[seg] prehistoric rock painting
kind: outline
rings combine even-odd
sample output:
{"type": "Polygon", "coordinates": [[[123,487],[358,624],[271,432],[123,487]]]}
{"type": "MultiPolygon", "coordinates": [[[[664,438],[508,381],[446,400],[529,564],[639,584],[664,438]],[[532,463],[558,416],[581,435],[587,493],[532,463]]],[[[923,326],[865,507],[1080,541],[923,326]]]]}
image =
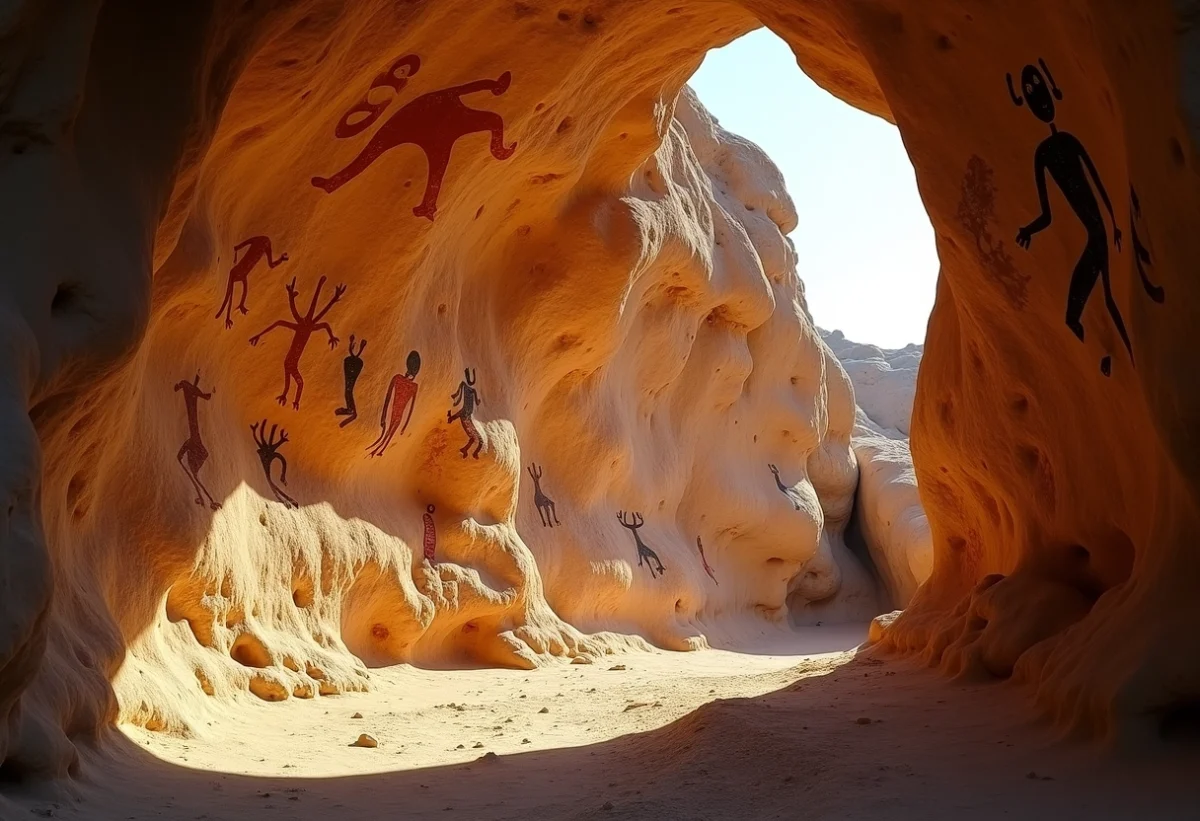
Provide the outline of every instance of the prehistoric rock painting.
{"type": "Polygon", "coordinates": [[[377,103],[370,103],[369,96],[372,91],[382,88],[389,88],[397,94],[405,88],[409,78],[415,75],[420,69],[420,58],[411,54],[400,57],[386,70],[375,77],[363,98],[345,113],[335,129],[335,136],[340,139],[350,138],[356,136],[374,124],[393,101],[393,97],[377,103]]]}
{"type": "MultiPolygon", "coordinates": [[[[458,139],[472,133],[487,132],[491,134],[490,152],[498,160],[505,160],[513,154],[517,144],[504,145],[503,118],[494,112],[468,108],[460,98],[468,94],[489,91],[495,96],[503,94],[511,84],[511,72],[505,72],[494,80],[485,79],[429,93],[416,98],[398,110],[377,130],[368,143],[351,163],[330,177],[313,177],[312,184],[328,193],[334,192],[364,171],[381,155],[400,145],[414,144],[425,153],[428,167],[426,187],[423,201],[413,209],[414,215],[434,220],[441,185],[450,161],[453,148],[458,139]]],[[[344,116],[335,133],[339,137],[357,134],[378,116],[382,108],[377,110],[364,100],[344,116]],[[350,126],[348,118],[357,112],[368,114],[363,121],[350,126]]],[[[413,74],[420,62],[413,56],[413,74]]]]}
{"type": "Polygon", "coordinates": [[[203,506],[207,497],[209,507],[214,511],[221,508],[203,484],[198,475],[200,470],[207,460],[209,453],[202,442],[198,419],[198,399],[210,400],[215,391],[215,387],[207,393],[198,388],[200,377],[198,372],[193,382],[182,380],[174,385],[175,392],[183,391],[188,421],[189,435],[177,453],[177,459],[187,475],[197,493],[195,504],[203,506]]]}
{"type": "Polygon", "coordinates": [[[287,465],[286,458],[278,452],[279,448],[288,441],[286,430],[280,429],[273,423],[268,434],[267,427],[267,420],[263,419],[260,423],[253,423],[251,427],[252,435],[257,445],[257,451],[269,485],[277,500],[290,508],[299,508],[298,503],[277,485],[272,476],[273,461],[277,460],[281,463],[280,482],[287,486],[287,465]],[[278,438],[276,434],[278,428],[278,438]]]}
{"type": "Polygon", "coordinates": [[[650,571],[653,579],[666,571],[656,553],[643,542],[638,531],[645,524],[642,516],[636,512],[629,516],[622,510],[616,514],[618,519],[624,527],[630,530],[635,540],[638,554],[638,567],[642,566],[644,560],[646,566],[650,571]]]}
{"type": "Polygon", "coordinates": [[[248,292],[248,276],[261,259],[265,258],[269,268],[274,269],[289,259],[287,253],[282,253],[277,259],[273,259],[270,239],[265,236],[256,236],[248,239],[234,247],[234,265],[230,270],[224,300],[214,318],[220,318],[223,310],[225,314],[225,328],[230,329],[234,326],[231,316],[235,284],[240,283],[242,287],[241,296],[237,309],[243,315],[247,314],[246,300],[248,292]],[[243,248],[248,249],[239,262],[238,253],[243,248]]]}
{"type": "Polygon", "coordinates": [[[716,578],[713,570],[707,563],[701,538],[698,536],[696,540],[703,567],[707,575],[719,586],[719,583],[716,578]]]}
{"type": "Polygon", "coordinates": [[[557,524],[561,524],[557,519],[555,503],[543,492],[540,482],[544,470],[532,462],[527,470],[533,480],[535,489],[534,501],[544,527],[552,527],[557,524]]]}
{"type": "Polygon", "coordinates": [[[419,353],[413,349],[408,355],[406,363],[406,373],[394,375],[389,385],[381,413],[381,434],[367,449],[371,456],[382,456],[397,430],[403,435],[411,419],[418,391],[418,385],[415,381],[415,376],[419,373],[421,362],[419,353]],[[391,409],[390,420],[388,415],[389,405],[391,409]],[[400,421],[404,416],[403,425],[400,421]],[[404,415],[407,406],[407,416],[404,415]]]}
{"type": "Polygon", "coordinates": [[[357,419],[357,413],[354,395],[354,388],[363,368],[363,362],[361,355],[366,345],[366,339],[359,340],[359,348],[355,351],[355,336],[351,334],[348,347],[348,354],[343,361],[345,392],[345,406],[334,411],[337,416],[346,416],[339,426],[344,427],[357,419]]]}
{"type": "Polygon", "coordinates": [[[435,560],[436,542],[436,531],[433,516],[435,509],[434,504],[428,504],[423,517],[423,554],[424,560],[433,563],[435,560]]]}
{"type": "MultiPolygon", "coordinates": [[[[1132,361],[1132,346],[1124,323],[1111,291],[1108,240],[1105,224],[1093,188],[1098,192],[1112,223],[1114,244],[1120,249],[1121,233],[1115,222],[1112,205],[1094,164],[1081,142],[1069,132],[1059,131],[1055,124],[1055,101],[1064,98],[1061,90],[1056,86],[1045,61],[1038,59],[1041,69],[1027,64],[1020,75],[1023,94],[1019,97],[1013,86],[1011,73],[1006,76],[1010,97],[1016,106],[1028,105],[1032,114],[1050,127],[1050,135],[1039,144],[1035,152],[1034,170],[1041,211],[1037,218],[1019,230],[1016,241],[1022,247],[1028,250],[1033,236],[1051,225],[1052,217],[1046,183],[1047,171],[1059,187],[1075,214],[1087,231],[1087,242],[1073,272],[1068,292],[1066,323],[1079,340],[1084,341],[1084,328],[1080,319],[1098,278],[1102,281],[1106,307],[1132,361]]],[[[1109,374],[1102,361],[1102,371],[1109,374]]]]}
{"type": "Polygon", "coordinates": [[[476,444],[472,456],[477,459],[483,444],[482,439],[473,420],[473,413],[476,406],[482,402],[475,388],[476,374],[474,370],[469,368],[464,370],[464,379],[451,397],[456,407],[461,406],[457,412],[452,413],[448,411],[447,416],[448,424],[458,419],[467,435],[469,441],[459,450],[465,460],[472,444],[476,444]]]}
{"type": "Polygon", "coordinates": [[[779,470],[775,464],[767,464],[774,477],[778,488],[792,503],[796,511],[801,509],[800,500],[796,498],[794,490],[783,483],[780,478],[779,470]]]}
{"type": "Polygon", "coordinates": [[[1165,302],[1165,291],[1163,287],[1155,284],[1149,279],[1145,269],[1145,265],[1152,265],[1152,260],[1149,252],[1141,242],[1137,232],[1136,223],[1141,217],[1140,203],[1134,188],[1131,186],[1130,190],[1131,204],[1131,236],[1133,247],[1136,267],[1143,287],[1149,297],[1155,302],[1161,304],[1165,302]]]}
{"type": "Polygon", "coordinates": [[[974,154],[968,161],[961,188],[961,196],[956,213],[959,223],[973,238],[981,260],[989,273],[1002,289],[1011,306],[1016,310],[1024,309],[1028,300],[1028,286],[1031,276],[1019,270],[1003,242],[992,235],[990,226],[995,220],[995,197],[994,170],[980,157],[974,154]]]}
{"type": "Polygon", "coordinates": [[[331,349],[335,348],[339,341],[329,324],[321,321],[329,311],[340,299],[347,289],[343,284],[336,286],[334,294],[324,308],[317,312],[316,308],[326,277],[322,276],[317,285],[307,314],[301,315],[296,306],[297,289],[295,277],[286,287],[289,299],[289,305],[294,321],[278,320],[248,341],[254,347],[262,337],[279,326],[293,331],[293,340],[283,362],[285,381],[283,392],[276,399],[281,405],[285,405],[292,380],[296,381],[296,390],[292,407],[298,411],[304,382],[299,370],[299,362],[313,332],[324,330],[328,335],[328,341],[331,349]]]}

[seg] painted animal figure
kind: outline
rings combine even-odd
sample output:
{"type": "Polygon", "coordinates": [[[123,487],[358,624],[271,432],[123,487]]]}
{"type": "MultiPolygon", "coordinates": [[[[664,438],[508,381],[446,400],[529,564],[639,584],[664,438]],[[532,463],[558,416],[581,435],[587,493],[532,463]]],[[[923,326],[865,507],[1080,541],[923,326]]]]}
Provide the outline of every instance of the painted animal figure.
{"type": "Polygon", "coordinates": [[[289,260],[287,253],[282,253],[277,259],[273,259],[270,239],[265,236],[256,236],[248,239],[234,247],[234,264],[229,273],[224,300],[214,318],[220,318],[222,311],[225,311],[225,328],[230,329],[234,326],[231,316],[235,284],[241,283],[242,289],[241,298],[236,309],[243,315],[247,314],[246,300],[248,292],[248,276],[261,259],[265,258],[270,270],[289,260]],[[238,262],[238,252],[244,248],[248,249],[245,255],[238,262]]]}
{"type": "MultiPolygon", "coordinates": [[[[1084,146],[1073,134],[1059,130],[1055,124],[1055,100],[1062,100],[1064,94],[1056,85],[1045,62],[1039,58],[1039,67],[1026,64],[1021,73],[1022,96],[1017,94],[1010,73],[1006,78],[1012,103],[1019,107],[1026,104],[1036,118],[1049,126],[1050,134],[1035,149],[1034,173],[1040,206],[1039,216],[1018,231],[1016,243],[1027,250],[1034,236],[1051,225],[1052,217],[1046,181],[1047,172],[1061,190],[1068,204],[1087,232],[1087,241],[1073,272],[1069,286],[1065,319],[1068,327],[1080,341],[1084,340],[1083,312],[1097,281],[1102,283],[1106,308],[1133,362],[1131,341],[1111,290],[1108,241],[1104,218],[1096,197],[1097,192],[1112,225],[1114,246],[1120,251],[1122,234],[1117,225],[1110,200],[1096,168],[1084,146]]],[[[1101,363],[1102,373],[1109,374],[1107,356],[1101,363]]]]}
{"type": "Polygon", "coordinates": [[[359,346],[356,352],[355,347],[355,337],[352,333],[349,340],[348,353],[343,362],[345,393],[345,406],[335,410],[335,415],[348,417],[340,423],[339,427],[344,427],[357,419],[357,413],[354,392],[355,385],[362,371],[364,364],[361,355],[366,345],[366,339],[359,340],[359,346]]]}
{"type": "Polygon", "coordinates": [[[552,527],[557,524],[561,524],[557,519],[555,503],[544,493],[540,485],[540,480],[544,471],[533,462],[527,469],[533,480],[535,489],[534,501],[544,527],[552,527]]]}
{"type": "Polygon", "coordinates": [[[254,347],[262,337],[279,326],[293,331],[292,343],[284,359],[284,371],[285,381],[283,392],[276,398],[280,405],[285,405],[292,380],[296,381],[296,390],[292,407],[298,411],[304,382],[299,370],[300,360],[312,334],[322,330],[327,333],[330,348],[334,349],[339,342],[330,325],[322,320],[332,307],[339,301],[347,288],[343,285],[336,286],[334,294],[324,308],[317,312],[316,308],[326,277],[321,276],[306,315],[300,315],[295,302],[297,294],[295,277],[286,287],[289,299],[289,305],[294,321],[278,320],[248,341],[254,347]]]}
{"type": "Polygon", "coordinates": [[[781,480],[779,474],[779,469],[773,464],[767,464],[774,477],[778,488],[792,503],[796,510],[800,510],[802,506],[796,497],[793,489],[785,485],[781,480]]]}
{"type": "Polygon", "coordinates": [[[277,425],[272,424],[269,434],[267,430],[267,420],[263,419],[261,423],[251,424],[252,435],[257,445],[257,451],[269,485],[277,500],[289,507],[298,508],[298,503],[275,484],[272,474],[273,461],[277,460],[281,463],[280,482],[287,486],[287,460],[278,450],[281,446],[289,441],[286,430],[280,429],[276,438],[277,425]]]}
{"type": "Polygon", "coordinates": [[[191,482],[197,494],[195,504],[203,506],[207,497],[209,508],[214,511],[220,509],[221,505],[217,503],[199,478],[199,471],[208,459],[209,453],[202,441],[198,420],[198,400],[210,400],[215,392],[215,387],[207,394],[198,388],[200,376],[198,372],[193,382],[182,380],[174,385],[174,392],[183,391],[188,422],[189,436],[182,445],[177,454],[177,459],[191,482]]]}
{"type": "Polygon", "coordinates": [[[389,385],[381,413],[381,434],[367,449],[371,456],[382,456],[398,429],[402,436],[411,418],[418,391],[418,385],[414,380],[419,371],[422,363],[419,354],[416,350],[409,352],[406,363],[407,373],[394,375],[389,385]],[[408,412],[401,427],[401,422],[406,406],[408,412]],[[389,420],[388,415],[389,405],[391,409],[391,415],[389,420]]]}
{"type": "Polygon", "coordinates": [[[447,423],[452,423],[455,419],[459,420],[468,437],[468,442],[459,450],[465,460],[472,444],[476,444],[472,456],[478,460],[483,443],[482,439],[473,420],[473,413],[476,406],[482,403],[478,393],[475,389],[476,374],[473,369],[465,369],[463,381],[452,396],[452,400],[456,406],[462,405],[455,413],[447,412],[447,423]]]}
{"type": "Polygon", "coordinates": [[[636,543],[638,555],[638,567],[642,566],[644,561],[646,566],[650,571],[653,579],[666,571],[656,553],[643,542],[638,531],[644,523],[643,517],[635,512],[628,518],[623,510],[617,513],[617,517],[623,526],[631,531],[636,543]]]}
{"type": "Polygon", "coordinates": [[[704,552],[704,548],[700,537],[698,535],[696,541],[702,562],[703,567],[707,575],[719,586],[719,583],[716,578],[713,569],[708,564],[704,552]]]}
{"type": "Polygon", "coordinates": [[[486,91],[495,96],[503,94],[511,85],[511,72],[504,72],[495,80],[484,79],[425,94],[416,98],[398,110],[377,130],[368,143],[351,163],[330,177],[314,177],[311,184],[331,194],[363,172],[383,154],[400,145],[414,144],[425,153],[428,167],[426,187],[422,202],[412,210],[415,216],[434,219],[441,186],[450,161],[453,148],[458,139],[471,133],[486,132],[491,135],[490,152],[496,160],[507,160],[513,153],[517,144],[504,145],[503,121],[500,115],[494,112],[468,108],[460,98],[465,95],[486,91]]]}

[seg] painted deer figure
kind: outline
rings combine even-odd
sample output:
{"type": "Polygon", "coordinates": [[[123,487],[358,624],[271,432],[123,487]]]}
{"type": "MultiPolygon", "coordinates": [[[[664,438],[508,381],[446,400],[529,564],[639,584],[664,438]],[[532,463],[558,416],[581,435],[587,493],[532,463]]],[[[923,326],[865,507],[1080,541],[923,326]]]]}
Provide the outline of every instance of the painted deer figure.
{"type": "Polygon", "coordinates": [[[616,516],[624,527],[630,530],[636,542],[639,559],[638,566],[642,566],[644,561],[651,573],[653,579],[659,574],[665,573],[665,569],[656,553],[642,541],[637,531],[643,526],[644,520],[642,516],[635,512],[628,517],[624,511],[619,511],[616,516]]]}
{"type": "Polygon", "coordinates": [[[540,485],[540,480],[544,470],[532,462],[528,470],[533,480],[535,489],[534,501],[544,527],[551,527],[562,524],[557,519],[555,502],[545,495],[540,485]]]}

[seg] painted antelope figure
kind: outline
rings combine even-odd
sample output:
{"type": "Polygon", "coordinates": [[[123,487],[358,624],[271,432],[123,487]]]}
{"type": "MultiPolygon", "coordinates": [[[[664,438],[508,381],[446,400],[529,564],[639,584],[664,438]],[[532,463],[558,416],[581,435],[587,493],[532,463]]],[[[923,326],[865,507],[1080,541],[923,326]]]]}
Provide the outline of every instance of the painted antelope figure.
{"type": "Polygon", "coordinates": [[[638,532],[644,523],[643,517],[635,511],[629,518],[623,510],[617,513],[618,519],[623,526],[631,531],[636,542],[639,560],[638,567],[642,566],[644,561],[646,566],[651,572],[652,578],[656,578],[658,574],[665,573],[665,569],[656,553],[642,541],[638,532]]]}
{"type": "Polygon", "coordinates": [[[534,463],[530,464],[528,471],[533,480],[535,489],[534,501],[544,527],[553,527],[561,524],[557,519],[555,503],[543,491],[540,485],[540,481],[544,470],[534,463]]]}

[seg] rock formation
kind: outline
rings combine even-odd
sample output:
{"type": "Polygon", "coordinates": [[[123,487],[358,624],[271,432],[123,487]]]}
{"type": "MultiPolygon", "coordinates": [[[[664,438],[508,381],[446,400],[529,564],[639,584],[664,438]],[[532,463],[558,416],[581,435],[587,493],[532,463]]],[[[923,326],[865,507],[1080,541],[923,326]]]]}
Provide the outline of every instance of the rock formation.
{"type": "Polygon", "coordinates": [[[1146,729],[1200,698],[1200,664],[1189,643],[1200,559],[1195,393],[1186,380],[1196,191],[1187,107],[1196,40],[1168,3],[927,3],[770,0],[569,4],[426,2],[167,3],[112,0],[87,4],[17,2],[4,16],[2,155],[3,479],[9,502],[0,558],[0,754],[7,777],[70,771],[75,748],[116,717],[183,730],[215,700],[246,689],[268,700],[364,686],[365,662],[536,664],[554,654],[590,659],[642,634],[667,648],[700,645],[701,622],[732,626],[742,612],[806,614],[815,603],[848,615],[870,598],[837,564],[854,482],[852,391],[808,320],[782,232],[793,217],[776,175],[747,145],[719,133],[679,91],[706,51],[765,23],[791,44],[804,71],[841,98],[900,126],[936,231],[943,266],[912,423],[913,454],[934,540],[934,571],[881,642],[957,672],[1024,678],[1059,721],[1097,732],[1146,729]]]}

